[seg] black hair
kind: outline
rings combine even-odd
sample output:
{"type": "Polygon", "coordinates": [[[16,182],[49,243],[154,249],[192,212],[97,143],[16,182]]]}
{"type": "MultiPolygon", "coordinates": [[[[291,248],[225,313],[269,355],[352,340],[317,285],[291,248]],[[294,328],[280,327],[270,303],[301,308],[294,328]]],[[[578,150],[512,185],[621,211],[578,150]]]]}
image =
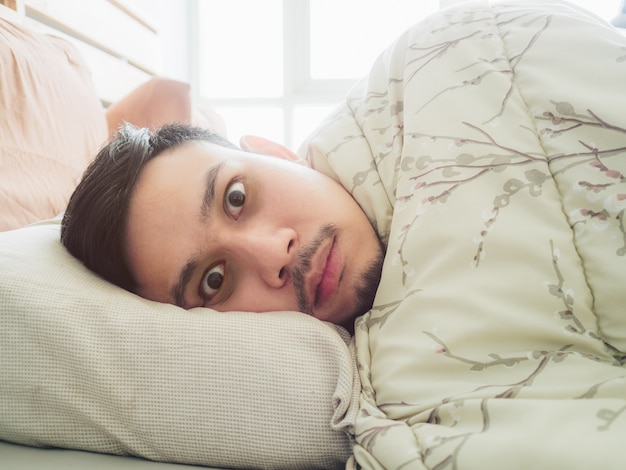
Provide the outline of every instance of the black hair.
{"type": "Polygon", "coordinates": [[[152,130],[124,124],[117,133],[100,151],[84,173],[81,180],[71,196],[63,217],[61,229],[61,241],[71,254],[82,261],[87,267],[105,279],[129,291],[136,290],[136,282],[129,268],[125,248],[128,209],[130,198],[142,169],[147,162],[161,153],[190,141],[205,141],[231,148],[239,148],[220,135],[206,129],[184,124],[171,124],[152,130]]]}

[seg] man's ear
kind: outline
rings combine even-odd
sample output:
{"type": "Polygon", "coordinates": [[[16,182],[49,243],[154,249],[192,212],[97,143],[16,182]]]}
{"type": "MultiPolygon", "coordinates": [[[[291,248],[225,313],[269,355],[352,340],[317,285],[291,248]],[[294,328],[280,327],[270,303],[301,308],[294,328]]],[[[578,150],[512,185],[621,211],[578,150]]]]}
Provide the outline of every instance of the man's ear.
{"type": "Polygon", "coordinates": [[[288,148],[278,143],[263,137],[252,135],[245,135],[240,138],[240,145],[242,149],[252,152],[265,155],[273,156],[292,161],[296,163],[302,164],[309,166],[307,161],[301,158],[288,148]]]}

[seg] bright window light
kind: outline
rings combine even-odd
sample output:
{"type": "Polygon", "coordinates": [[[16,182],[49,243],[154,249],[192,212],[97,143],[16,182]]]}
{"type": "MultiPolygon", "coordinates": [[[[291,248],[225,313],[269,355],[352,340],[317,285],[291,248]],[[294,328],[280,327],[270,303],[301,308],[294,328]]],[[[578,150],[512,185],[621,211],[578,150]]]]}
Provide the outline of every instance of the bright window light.
{"type": "Polygon", "coordinates": [[[594,13],[598,16],[610,22],[619,14],[621,2],[623,0],[569,0],[570,3],[577,5],[594,13]]]}
{"type": "Polygon", "coordinates": [[[244,135],[255,135],[262,136],[280,143],[284,143],[284,114],[282,109],[278,107],[219,107],[215,109],[223,118],[227,127],[227,136],[230,141],[239,145],[239,139],[244,135]]]}
{"type": "Polygon", "coordinates": [[[439,9],[439,0],[388,0],[384,1],[358,0],[311,0],[310,5],[311,79],[350,79],[359,78],[366,74],[374,60],[386,46],[392,42],[400,33],[430,14],[439,9]]]}
{"type": "Polygon", "coordinates": [[[334,108],[334,106],[303,106],[295,108],[293,115],[293,141],[296,146],[303,142],[312,131],[320,124],[322,120],[330,114],[330,113],[334,108]]]}
{"type": "MultiPolygon", "coordinates": [[[[196,96],[223,115],[231,140],[236,141],[244,134],[262,135],[296,149],[344,95],[357,79],[365,75],[376,57],[402,32],[441,7],[448,7],[463,0],[191,0],[197,13],[192,46],[195,50],[196,71],[193,80],[196,96]]],[[[589,10],[607,21],[611,21],[620,13],[622,0],[568,0],[574,4],[589,10]]]]}
{"type": "Polygon", "coordinates": [[[198,5],[198,23],[200,94],[206,98],[270,97],[281,96],[283,92],[283,27],[282,0],[199,0],[198,5]]]}

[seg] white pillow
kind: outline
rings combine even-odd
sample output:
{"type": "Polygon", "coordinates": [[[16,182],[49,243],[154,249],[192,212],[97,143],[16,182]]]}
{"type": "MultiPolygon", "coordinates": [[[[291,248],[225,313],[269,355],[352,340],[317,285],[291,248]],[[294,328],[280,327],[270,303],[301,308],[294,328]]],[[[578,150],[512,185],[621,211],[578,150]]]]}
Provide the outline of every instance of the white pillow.
{"type": "Polygon", "coordinates": [[[129,454],[154,460],[232,468],[341,468],[352,452],[347,431],[351,431],[359,387],[347,334],[341,329],[296,312],[259,314],[247,313],[221,313],[207,309],[184,310],[177,307],[145,300],[110,284],[90,272],[59,243],[60,218],[0,234],[0,439],[28,445],[61,447],[116,454],[129,454]]]}

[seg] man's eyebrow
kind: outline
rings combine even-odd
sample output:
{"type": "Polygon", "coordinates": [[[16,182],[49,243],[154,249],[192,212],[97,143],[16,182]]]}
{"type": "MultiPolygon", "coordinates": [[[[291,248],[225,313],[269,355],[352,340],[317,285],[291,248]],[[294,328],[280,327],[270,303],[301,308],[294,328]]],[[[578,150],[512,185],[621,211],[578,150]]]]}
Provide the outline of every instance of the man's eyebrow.
{"type": "Polygon", "coordinates": [[[213,204],[215,199],[215,188],[217,179],[219,172],[223,167],[226,162],[223,161],[211,167],[205,174],[205,187],[202,198],[200,211],[203,219],[206,219],[210,213],[213,204]]]}
{"type": "Polygon", "coordinates": [[[197,266],[197,262],[194,260],[190,260],[181,271],[179,277],[178,281],[173,287],[171,291],[171,295],[174,299],[177,306],[184,308],[185,301],[184,296],[186,288],[197,266]]]}
{"type": "MultiPolygon", "coordinates": [[[[218,175],[225,163],[223,160],[210,168],[205,174],[204,180],[205,182],[204,190],[202,194],[200,210],[202,219],[206,219],[209,215],[215,199],[215,188],[218,175]]],[[[185,291],[198,264],[194,259],[190,259],[186,264],[179,274],[178,282],[172,288],[171,295],[174,299],[176,305],[180,307],[184,307],[185,301],[185,291]]]]}

